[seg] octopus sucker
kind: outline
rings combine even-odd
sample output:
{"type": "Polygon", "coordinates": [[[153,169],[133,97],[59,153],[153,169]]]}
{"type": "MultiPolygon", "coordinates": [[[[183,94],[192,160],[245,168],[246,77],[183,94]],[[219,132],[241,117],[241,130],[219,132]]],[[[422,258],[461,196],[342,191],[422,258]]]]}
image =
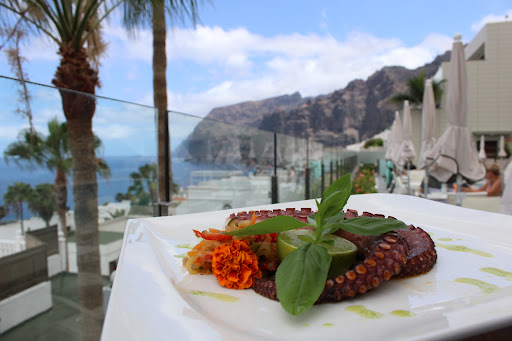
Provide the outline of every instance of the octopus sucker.
{"type": "MultiPolygon", "coordinates": [[[[347,298],[351,298],[357,295],[363,294],[376,288],[384,282],[396,277],[402,278],[419,275],[431,271],[437,260],[437,254],[434,243],[428,234],[422,229],[409,224],[408,229],[387,232],[377,236],[360,236],[339,229],[334,234],[346,239],[355,244],[358,248],[356,261],[348,271],[333,278],[327,279],[324,289],[316,303],[340,301],[347,298]]],[[[294,217],[303,222],[307,222],[307,217],[315,212],[310,209],[301,209],[287,208],[284,210],[243,212],[231,215],[227,221],[231,221],[234,217],[238,221],[251,219],[254,213],[257,222],[274,216],[285,215],[294,217]]],[[[253,288],[257,293],[273,300],[277,300],[275,278],[272,273],[259,279],[255,279],[253,288]]],[[[359,217],[358,212],[348,208],[345,212],[345,219],[359,217]]],[[[364,212],[361,216],[387,218],[383,215],[364,212]]],[[[397,219],[388,215],[387,219],[397,219]]]]}

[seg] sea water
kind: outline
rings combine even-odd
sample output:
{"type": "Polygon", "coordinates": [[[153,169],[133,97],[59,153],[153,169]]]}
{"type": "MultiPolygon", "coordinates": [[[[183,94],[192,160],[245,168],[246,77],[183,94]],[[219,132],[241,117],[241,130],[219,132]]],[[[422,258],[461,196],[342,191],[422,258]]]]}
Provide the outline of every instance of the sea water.
{"type": "MultiPolygon", "coordinates": [[[[109,166],[111,171],[111,178],[107,180],[98,176],[98,204],[102,205],[109,202],[116,202],[115,197],[117,193],[126,193],[130,185],[132,185],[130,174],[134,172],[138,172],[138,168],[145,164],[156,162],[156,156],[106,156],[104,158],[109,166]]],[[[7,191],[8,186],[16,182],[22,182],[27,183],[34,187],[39,184],[44,183],[49,183],[54,184],[56,174],[43,167],[37,166],[31,168],[27,167],[20,168],[13,161],[6,164],[4,160],[0,158],[0,206],[4,206],[3,196],[7,191]]],[[[239,169],[238,165],[222,164],[214,164],[200,163],[187,161],[182,158],[176,158],[172,157],[172,165],[173,181],[182,188],[185,188],[192,184],[193,179],[190,175],[193,171],[206,169],[210,170],[215,169],[239,169]]],[[[72,211],[74,206],[72,190],[72,175],[68,175],[68,206],[72,211]]],[[[24,204],[24,219],[27,219],[35,215],[24,204]]],[[[2,221],[16,220],[15,212],[11,211],[2,221]]]]}

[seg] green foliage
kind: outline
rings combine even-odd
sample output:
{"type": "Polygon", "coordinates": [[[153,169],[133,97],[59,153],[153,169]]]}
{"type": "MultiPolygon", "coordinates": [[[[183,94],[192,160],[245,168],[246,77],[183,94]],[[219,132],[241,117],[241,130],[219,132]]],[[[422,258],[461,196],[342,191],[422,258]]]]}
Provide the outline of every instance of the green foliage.
{"type": "Polygon", "coordinates": [[[125,215],[126,211],[124,209],[118,210],[120,209],[115,209],[117,210],[113,213],[110,213],[111,217],[114,219],[119,217],[123,217],[125,215]]]}
{"type": "Polygon", "coordinates": [[[54,190],[54,186],[48,183],[44,183],[36,186],[32,192],[29,198],[28,202],[28,206],[30,210],[40,216],[45,222],[47,227],[48,227],[53,214],[57,209],[56,198],[56,194],[54,190]]]}
{"type": "Polygon", "coordinates": [[[24,221],[23,212],[23,203],[29,201],[32,194],[32,188],[29,184],[21,182],[17,182],[7,187],[7,192],[3,195],[4,202],[8,209],[11,208],[15,211],[17,219],[20,220],[21,230],[24,235],[23,219],[24,221]]]}
{"type": "MultiPolygon", "coordinates": [[[[410,104],[414,104],[419,105],[423,102],[423,98],[425,85],[425,79],[426,71],[423,71],[420,76],[416,77],[412,77],[408,79],[407,84],[408,89],[407,93],[398,93],[392,96],[389,101],[399,105],[403,105],[404,100],[408,100],[410,104]]],[[[446,80],[438,81],[433,80],[432,84],[436,106],[439,106],[441,98],[443,91],[442,85],[446,80]]]]}
{"type": "MultiPolygon", "coordinates": [[[[127,193],[116,193],[116,199],[119,203],[124,200],[129,200],[136,205],[149,205],[158,201],[157,194],[157,166],[154,162],[150,164],[145,164],[139,167],[137,172],[131,172],[130,177],[132,183],[128,188],[127,193]]],[[[173,182],[173,193],[178,193],[179,187],[176,183],[173,182]]]]}
{"type": "Polygon", "coordinates": [[[353,182],[352,187],[351,194],[361,194],[376,193],[377,191],[375,187],[376,184],[375,179],[375,165],[365,165],[361,167],[355,178],[353,182]]]}
{"type": "Polygon", "coordinates": [[[376,138],[378,139],[371,139],[366,141],[363,147],[364,149],[368,149],[369,147],[378,146],[383,146],[383,140],[380,138],[376,138]]]}

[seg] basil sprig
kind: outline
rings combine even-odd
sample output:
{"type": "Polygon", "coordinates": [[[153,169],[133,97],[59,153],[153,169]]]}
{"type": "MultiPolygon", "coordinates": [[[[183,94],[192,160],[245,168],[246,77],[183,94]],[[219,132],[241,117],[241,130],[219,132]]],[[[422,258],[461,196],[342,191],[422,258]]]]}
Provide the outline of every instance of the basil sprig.
{"type": "Polygon", "coordinates": [[[277,296],[284,309],[292,315],[298,315],[312,306],[323,291],[332,258],[329,254],[325,245],[332,245],[333,241],[324,237],[329,234],[333,233],[340,229],[353,233],[366,236],[377,235],[394,230],[407,228],[406,224],[398,220],[373,217],[360,217],[345,219],[342,210],[350,197],[351,187],[350,174],[346,174],[335,182],[324,192],[320,202],[316,201],[317,207],[317,213],[308,217],[307,224],[289,216],[276,216],[244,228],[224,233],[233,236],[256,235],[281,232],[308,226],[316,230],[315,239],[311,238],[303,245],[283,259],[276,272],[276,280],[277,296]]]}

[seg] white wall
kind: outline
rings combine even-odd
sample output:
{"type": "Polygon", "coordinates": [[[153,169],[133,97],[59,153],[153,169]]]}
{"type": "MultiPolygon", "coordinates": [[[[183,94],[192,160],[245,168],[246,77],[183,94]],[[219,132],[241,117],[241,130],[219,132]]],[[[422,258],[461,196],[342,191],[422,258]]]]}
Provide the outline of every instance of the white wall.
{"type": "Polygon", "coordinates": [[[61,258],[59,254],[55,254],[48,257],[47,262],[48,276],[51,277],[63,271],[61,263],[61,258]]]}
{"type": "Polygon", "coordinates": [[[52,307],[51,286],[50,282],[46,281],[17,294],[0,301],[0,334],[32,317],[37,315],[51,308],[52,307]]]}

